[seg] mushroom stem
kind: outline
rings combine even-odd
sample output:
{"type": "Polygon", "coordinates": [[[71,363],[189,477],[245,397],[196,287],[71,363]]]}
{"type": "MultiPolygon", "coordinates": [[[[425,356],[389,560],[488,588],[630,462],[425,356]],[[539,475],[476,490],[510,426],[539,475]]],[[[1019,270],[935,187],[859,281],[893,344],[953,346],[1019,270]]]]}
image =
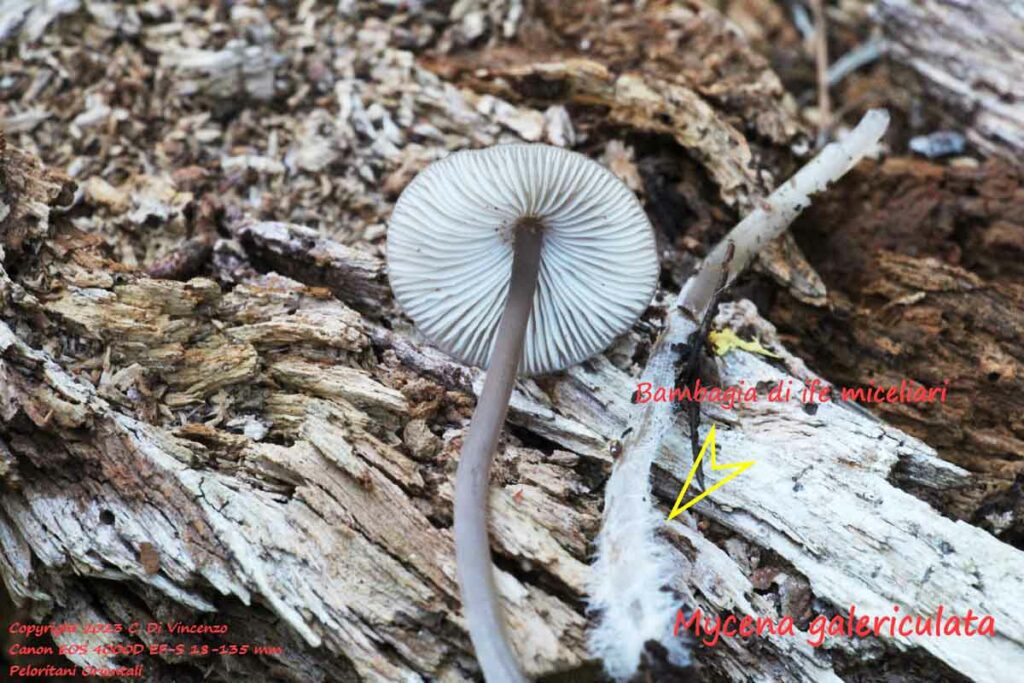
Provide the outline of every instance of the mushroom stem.
{"type": "Polygon", "coordinates": [[[543,238],[541,227],[537,221],[524,218],[514,228],[514,254],[507,301],[499,326],[484,385],[463,446],[456,477],[454,511],[455,552],[463,606],[471,639],[486,681],[494,683],[526,681],[509,642],[502,615],[493,573],[488,532],[488,499],[490,470],[523,350],[526,329],[537,284],[543,238]]]}

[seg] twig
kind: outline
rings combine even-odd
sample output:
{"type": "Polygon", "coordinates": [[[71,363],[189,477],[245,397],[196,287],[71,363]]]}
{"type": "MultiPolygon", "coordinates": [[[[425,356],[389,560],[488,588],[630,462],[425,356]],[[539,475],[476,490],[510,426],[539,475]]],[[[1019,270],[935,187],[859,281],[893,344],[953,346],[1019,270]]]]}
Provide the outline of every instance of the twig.
{"type": "Polygon", "coordinates": [[[828,40],[826,19],[822,0],[811,0],[814,19],[815,31],[814,36],[818,99],[819,147],[827,140],[831,125],[831,108],[828,75],[828,40]]]}
{"type": "Polygon", "coordinates": [[[814,28],[810,18],[808,17],[807,10],[799,0],[789,0],[788,4],[791,12],[794,24],[801,35],[805,40],[814,35],[814,28]]]}
{"type": "Polygon", "coordinates": [[[839,58],[828,68],[827,79],[827,87],[834,87],[851,73],[875,61],[881,57],[885,49],[885,42],[876,37],[852,49],[839,58]]]}
{"type": "MultiPolygon", "coordinates": [[[[674,423],[674,407],[668,402],[651,402],[635,405],[629,423],[637,427],[623,445],[623,451],[607,484],[603,525],[599,534],[591,588],[591,607],[600,617],[591,637],[591,651],[603,660],[608,675],[621,680],[634,674],[647,641],[656,640],[666,649],[669,660],[680,667],[690,661],[690,654],[679,638],[672,637],[673,597],[661,588],[670,583],[675,570],[666,547],[656,533],[664,518],[651,503],[650,469],[664,437],[674,423]]],[[[692,336],[713,304],[716,292],[742,272],[762,247],[781,234],[810,201],[810,197],[841,177],[878,142],[888,126],[889,116],[884,110],[871,110],[847,137],[824,148],[817,156],[748,215],[708,254],[695,275],[685,283],[675,305],[669,309],[664,330],[656,343],[641,379],[654,387],[669,386],[677,376],[677,349],[692,336]]]]}
{"type": "Polygon", "coordinates": [[[208,261],[217,238],[216,223],[218,214],[221,210],[220,201],[208,194],[200,201],[196,222],[195,235],[181,243],[176,249],[147,267],[146,272],[150,277],[163,279],[186,280],[199,273],[208,261]]]}

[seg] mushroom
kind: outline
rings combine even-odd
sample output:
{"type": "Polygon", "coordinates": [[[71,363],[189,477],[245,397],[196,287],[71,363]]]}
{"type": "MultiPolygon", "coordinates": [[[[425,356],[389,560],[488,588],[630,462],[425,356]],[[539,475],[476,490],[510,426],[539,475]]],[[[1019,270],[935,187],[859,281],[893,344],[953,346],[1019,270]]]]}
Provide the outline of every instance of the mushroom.
{"type": "Polygon", "coordinates": [[[563,370],[605,349],[613,339],[633,325],[654,294],[659,268],[652,227],[635,195],[608,170],[579,153],[539,144],[504,144],[481,150],[458,152],[430,165],[411,182],[396,202],[387,237],[388,274],[397,301],[427,339],[463,363],[486,368],[486,379],[464,443],[456,476],[454,512],[456,563],[469,634],[487,681],[525,681],[505,632],[493,574],[487,528],[487,508],[489,473],[515,378],[563,370]]]}

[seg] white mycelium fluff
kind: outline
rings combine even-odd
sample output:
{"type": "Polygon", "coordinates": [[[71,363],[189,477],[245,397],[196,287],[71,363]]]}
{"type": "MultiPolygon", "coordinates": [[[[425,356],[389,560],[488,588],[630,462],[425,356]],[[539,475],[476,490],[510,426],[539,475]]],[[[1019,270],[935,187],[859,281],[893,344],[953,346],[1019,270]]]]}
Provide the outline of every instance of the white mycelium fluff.
{"type": "Polygon", "coordinates": [[[479,150],[457,152],[423,170],[402,193],[393,212],[387,238],[389,276],[397,301],[430,341],[464,363],[487,368],[508,292],[513,253],[513,226],[524,217],[536,218],[544,226],[541,265],[519,373],[533,375],[561,370],[600,352],[619,334],[629,328],[650,301],[657,283],[658,263],[652,227],[634,194],[609,171],[581,154],[541,144],[507,144],[479,150]]]}

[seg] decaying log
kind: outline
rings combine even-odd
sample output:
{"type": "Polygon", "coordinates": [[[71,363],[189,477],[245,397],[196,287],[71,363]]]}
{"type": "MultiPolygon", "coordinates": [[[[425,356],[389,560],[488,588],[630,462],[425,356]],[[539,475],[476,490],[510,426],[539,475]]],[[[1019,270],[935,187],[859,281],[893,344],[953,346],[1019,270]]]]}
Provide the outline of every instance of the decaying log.
{"type": "MultiPolygon", "coordinates": [[[[612,123],[632,132],[671,138],[704,168],[725,204],[746,213],[782,178],[794,172],[793,151],[808,151],[807,134],[797,116],[795,104],[763,57],[752,50],[745,38],[716,11],[699,3],[685,4],[652,2],[636,13],[609,15],[585,12],[582,6],[563,3],[544,7],[527,34],[528,50],[508,46],[428,60],[427,65],[447,77],[513,102],[546,106],[567,103],[583,113],[584,124],[595,125],[588,120],[612,123]],[[567,49],[566,44],[587,46],[585,51],[567,49]],[[538,63],[535,53],[549,55],[545,61],[538,63]]],[[[818,306],[825,302],[825,287],[788,233],[761,251],[758,265],[805,303],[818,306]]]]}
{"type": "Polygon", "coordinates": [[[949,398],[945,403],[873,406],[878,416],[935,446],[942,457],[975,473],[969,485],[947,496],[948,509],[962,519],[971,520],[1020,548],[1024,540],[1020,483],[1024,474],[1024,429],[1018,416],[1024,412],[1024,326],[1024,276],[1020,256],[1024,251],[1024,191],[1019,172],[1001,162],[988,162],[976,168],[948,168],[924,161],[892,159],[880,164],[865,164],[809,210],[793,229],[829,285],[829,306],[813,309],[782,296],[771,309],[771,316],[783,330],[788,344],[803,358],[815,358],[817,371],[843,385],[893,384],[906,377],[931,386],[949,380],[949,398]]]}
{"type": "Polygon", "coordinates": [[[954,0],[881,0],[875,4],[875,18],[888,39],[894,58],[910,67],[920,75],[928,92],[944,103],[965,126],[968,139],[987,154],[999,156],[1015,163],[1019,162],[1024,148],[1024,87],[1020,75],[1024,70],[1024,8],[1018,0],[973,0],[969,2],[954,0]]]}
{"type": "MultiPolygon", "coordinates": [[[[934,457],[933,449],[845,404],[822,403],[812,412],[795,399],[784,404],[754,403],[730,414],[706,416],[729,427],[719,433],[719,457],[728,461],[754,458],[758,463],[743,475],[752,477],[745,485],[720,488],[705,514],[754,542],[776,551],[806,577],[815,596],[835,605],[891,614],[894,604],[904,613],[932,614],[939,604],[963,612],[972,605],[992,613],[1007,630],[982,645],[975,639],[941,640],[913,636],[899,645],[922,650],[973,680],[1009,681],[1015,668],[1024,663],[1023,623],[1004,596],[1024,592],[1022,552],[965,523],[951,521],[890,482],[896,469],[904,468],[906,483],[938,489],[964,483],[965,472],[934,457]]],[[[719,367],[722,384],[776,383],[788,376],[756,355],[729,353],[719,367]]],[[[775,339],[774,328],[758,318],[752,304],[727,306],[717,321],[731,328],[758,332],[762,341],[775,339]]],[[[791,377],[806,380],[811,377],[802,362],[780,349],[791,377]]],[[[688,464],[682,443],[664,461],[677,476],[688,464]]],[[[675,482],[661,493],[667,498],[678,491],[675,482]]]]}
{"type": "MultiPolygon", "coordinates": [[[[285,648],[280,654],[206,660],[147,657],[143,662],[153,677],[223,680],[468,680],[476,671],[459,610],[450,526],[453,468],[482,375],[424,346],[408,330],[354,310],[366,293],[348,283],[352,273],[375,272],[372,258],[314,239],[305,255],[292,239],[267,239],[253,249],[254,263],[293,262],[291,277],[253,271],[229,290],[204,277],[182,282],[151,279],[107,259],[101,245],[60,218],[32,231],[13,272],[8,252],[0,278],[4,306],[0,323],[0,569],[10,596],[39,621],[91,622],[144,620],[229,623],[227,642],[260,642],[285,648]]],[[[763,614],[844,611],[851,602],[866,610],[928,612],[938,605],[996,615],[996,638],[931,641],[919,638],[833,643],[817,651],[800,638],[770,637],[754,653],[737,639],[699,650],[699,659],[712,673],[755,680],[834,680],[860,660],[910,651],[909,667],[938,665],[984,681],[1023,667],[1024,624],[1013,608],[1024,600],[1021,553],[978,529],[946,518],[900,486],[942,491],[964,484],[967,475],[921,442],[850,406],[824,404],[812,415],[796,400],[783,404],[759,402],[730,411],[708,405],[703,420],[719,424],[719,457],[756,459],[744,482],[723,489],[686,522],[665,525],[681,568],[680,604],[763,614]]],[[[629,413],[634,355],[648,346],[658,308],[608,353],[557,376],[520,383],[513,397],[507,443],[499,457],[492,499],[492,537],[515,645],[531,675],[578,667],[586,663],[584,594],[589,545],[598,529],[601,486],[629,413]]],[[[783,359],[775,364],[742,351],[716,361],[722,384],[808,379],[810,374],[747,303],[726,307],[717,324],[760,339],[783,359]]],[[[655,473],[656,491],[666,505],[675,497],[690,451],[681,424],[669,433],[655,473]]],[[[59,193],[41,191],[46,176],[35,174],[19,191],[58,206],[59,193]]],[[[113,664],[92,653],[74,658],[78,663],[113,664]]],[[[138,635],[144,643],[166,642],[166,636],[138,635]]]]}
{"type": "Polygon", "coordinates": [[[4,253],[15,255],[21,252],[26,242],[37,241],[48,235],[50,214],[53,209],[68,205],[71,200],[71,187],[69,179],[62,174],[45,168],[38,159],[13,146],[8,147],[4,133],[0,129],[0,259],[4,253]]]}
{"type": "Polygon", "coordinates": [[[320,236],[316,231],[297,225],[267,222],[241,224],[238,230],[239,239],[254,260],[265,260],[272,269],[286,275],[294,271],[309,273],[319,271],[324,275],[317,284],[328,288],[338,296],[358,307],[367,308],[379,307],[390,299],[390,290],[386,282],[384,265],[380,260],[320,236]]]}
{"type": "MultiPolygon", "coordinates": [[[[671,401],[640,404],[630,416],[629,423],[637,427],[623,440],[622,453],[606,485],[602,528],[597,540],[591,594],[594,607],[601,612],[592,639],[594,651],[603,659],[607,673],[618,681],[632,676],[651,641],[661,643],[668,661],[680,666],[689,665],[691,657],[679,648],[678,633],[673,633],[671,616],[673,603],[659,585],[670,581],[675,574],[665,555],[664,544],[657,534],[664,521],[651,502],[650,472],[666,434],[676,423],[676,407],[671,401]]],[[[721,294],[760,252],[760,247],[782,234],[813,197],[843,176],[878,143],[888,126],[890,116],[883,109],[869,112],[845,140],[830,144],[735,225],[703,259],[697,271],[686,281],[662,322],[662,330],[652,348],[639,380],[649,387],[694,386],[702,347],[721,294]]],[[[692,457],[699,460],[699,402],[687,404],[692,457]]]]}

